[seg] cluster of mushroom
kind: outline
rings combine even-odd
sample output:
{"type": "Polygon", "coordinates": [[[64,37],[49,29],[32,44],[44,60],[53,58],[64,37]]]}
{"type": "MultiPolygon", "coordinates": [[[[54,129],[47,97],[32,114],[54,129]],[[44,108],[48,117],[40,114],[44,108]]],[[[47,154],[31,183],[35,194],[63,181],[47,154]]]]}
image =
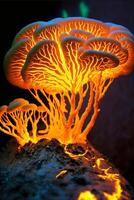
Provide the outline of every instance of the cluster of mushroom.
{"type": "MultiPolygon", "coordinates": [[[[64,144],[73,143],[85,143],[87,136],[94,124],[100,110],[99,105],[101,99],[114,79],[122,75],[126,75],[133,71],[133,64],[134,58],[133,54],[134,48],[134,39],[132,34],[129,30],[122,26],[111,23],[106,23],[96,20],[79,17],[74,17],[65,19],[59,18],[46,22],[39,22],[33,23],[25,27],[16,35],[11,48],[8,52],[5,58],[5,73],[9,82],[14,85],[24,89],[28,89],[40,105],[40,110],[42,109],[43,116],[39,114],[43,123],[45,128],[42,130],[38,130],[37,125],[32,127],[32,136],[26,131],[21,132],[19,128],[16,133],[9,131],[11,135],[15,136],[16,138],[21,137],[26,138],[26,143],[28,141],[37,142],[36,138],[39,132],[42,138],[50,139],[55,138],[64,144]],[[88,98],[88,101],[84,101],[88,98]]],[[[23,108],[21,111],[25,117],[22,121],[23,125],[27,127],[27,120],[32,119],[33,123],[38,119],[31,118],[27,111],[22,112],[23,108]]],[[[37,113],[39,108],[35,105],[28,104],[33,110],[29,110],[32,116],[36,109],[37,113]]],[[[3,123],[3,116],[1,119],[1,127],[6,126],[3,123]]],[[[1,108],[2,112],[5,112],[6,107],[1,108]]],[[[7,128],[6,131],[1,128],[2,131],[7,133],[7,128]]],[[[19,111],[20,107],[15,108],[19,111]]]]}
{"type": "Polygon", "coordinates": [[[39,125],[44,125],[45,130],[46,132],[48,127],[46,121],[44,121],[46,118],[46,114],[41,107],[38,107],[34,104],[29,103],[27,100],[20,98],[19,98],[14,100],[7,106],[5,105],[0,107],[0,131],[2,131],[2,132],[12,136],[17,140],[20,146],[24,146],[24,145],[29,142],[36,143],[43,137],[39,134],[38,129],[39,125]]]}

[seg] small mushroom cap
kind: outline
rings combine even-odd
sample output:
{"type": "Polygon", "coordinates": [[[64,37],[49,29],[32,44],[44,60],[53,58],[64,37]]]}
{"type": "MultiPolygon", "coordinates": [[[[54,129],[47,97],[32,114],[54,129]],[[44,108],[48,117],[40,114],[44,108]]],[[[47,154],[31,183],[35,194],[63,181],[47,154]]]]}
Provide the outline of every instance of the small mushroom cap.
{"type": "Polygon", "coordinates": [[[13,46],[17,43],[22,40],[27,39],[31,41],[33,41],[33,43],[35,43],[34,41],[33,34],[36,30],[37,29],[44,25],[46,23],[43,21],[37,21],[39,22],[34,22],[26,26],[19,31],[15,37],[13,41],[12,46],[13,46]]]}
{"type": "Polygon", "coordinates": [[[30,50],[36,43],[33,38],[33,34],[35,30],[43,24],[43,22],[35,22],[23,28],[16,36],[13,41],[12,47],[11,48],[7,53],[4,60],[4,69],[7,80],[12,84],[18,87],[23,88],[27,88],[26,84],[25,84],[23,79],[21,75],[21,71],[26,60],[28,54],[30,50]]]}
{"type": "Polygon", "coordinates": [[[4,70],[5,70],[6,77],[11,84],[13,84],[18,87],[22,88],[26,88],[26,84],[25,84],[23,79],[21,75],[21,71],[26,59],[28,53],[30,49],[31,48],[29,44],[29,40],[28,39],[24,39],[22,40],[21,40],[12,47],[8,52],[5,57],[4,66],[5,66],[4,70]]]}
{"type": "Polygon", "coordinates": [[[30,103],[26,100],[22,98],[18,98],[9,103],[9,105],[7,111],[9,112],[13,112],[17,110],[20,110],[22,106],[29,104],[30,103]]]}
{"type": "Polygon", "coordinates": [[[44,89],[48,92],[55,92],[64,90],[64,87],[68,88],[68,82],[67,85],[64,85],[65,79],[63,79],[64,69],[58,67],[62,64],[62,60],[60,60],[60,54],[57,43],[54,41],[49,40],[45,40],[40,42],[31,50],[31,51],[28,56],[27,60],[23,69],[22,70],[22,76],[25,81],[29,86],[29,88],[34,88],[39,89],[43,88],[44,89]]]}
{"type": "Polygon", "coordinates": [[[90,71],[104,71],[104,70],[113,68],[117,67],[119,63],[119,59],[115,56],[110,53],[104,53],[103,51],[89,50],[86,50],[82,52],[84,53],[80,56],[80,58],[84,63],[84,60],[87,64],[87,67],[90,68],[90,71]]]}
{"type": "Polygon", "coordinates": [[[86,40],[93,38],[94,38],[94,35],[91,33],[87,32],[83,30],[76,29],[72,29],[70,32],[70,35],[73,36],[74,36],[81,39],[86,40]]]}
{"type": "Polygon", "coordinates": [[[8,111],[7,110],[8,106],[6,105],[2,105],[0,108],[0,116],[4,115],[2,114],[8,111]]]}

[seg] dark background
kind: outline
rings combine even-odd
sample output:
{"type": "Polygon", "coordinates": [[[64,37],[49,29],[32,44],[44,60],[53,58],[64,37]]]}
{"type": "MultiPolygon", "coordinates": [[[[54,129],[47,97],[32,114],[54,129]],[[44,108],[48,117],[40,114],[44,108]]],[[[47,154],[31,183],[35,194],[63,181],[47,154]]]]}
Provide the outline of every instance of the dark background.
{"type": "MultiPolygon", "coordinates": [[[[127,76],[119,78],[112,84],[101,104],[101,112],[94,127],[89,136],[89,140],[94,146],[94,147],[107,156],[130,182],[134,187],[134,170],[133,172],[134,164],[134,74],[132,74],[127,76]]],[[[79,16],[79,8],[78,10],[80,0],[60,0],[24,1],[8,1],[0,1],[0,105],[7,104],[14,99],[18,97],[26,98],[32,100],[29,92],[22,90],[11,85],[6,81],[3,70],[3,62],[4,56],[8,50],[16,33],[27,24],[36,21],[47,21],[56,17],[61,17],[61,13],[63,9],[67,10],[70,16],[79,16]]],[[[98,19],[107,22],[112,22],[126,26],[134,34],[134,4],[133,0],[110,0],[112,1],[104,0],[82,0],[88,5],[90,9],[89,17],[98,19]]],[[[3,142],[8,142],[8,138],[1,133],[0,146],[3,142]]]]}

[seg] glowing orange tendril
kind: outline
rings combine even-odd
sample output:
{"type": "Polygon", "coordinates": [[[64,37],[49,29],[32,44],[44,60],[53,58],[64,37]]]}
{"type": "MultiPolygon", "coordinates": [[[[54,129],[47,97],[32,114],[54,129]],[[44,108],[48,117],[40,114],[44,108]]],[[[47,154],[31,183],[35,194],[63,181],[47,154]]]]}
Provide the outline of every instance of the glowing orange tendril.
{"type": "Polygon", "coordinates": [[[97,200],[97,199],[94,194],[93,194],[89,191],[85,191],[81,192],[77,200],[97,200]]]}

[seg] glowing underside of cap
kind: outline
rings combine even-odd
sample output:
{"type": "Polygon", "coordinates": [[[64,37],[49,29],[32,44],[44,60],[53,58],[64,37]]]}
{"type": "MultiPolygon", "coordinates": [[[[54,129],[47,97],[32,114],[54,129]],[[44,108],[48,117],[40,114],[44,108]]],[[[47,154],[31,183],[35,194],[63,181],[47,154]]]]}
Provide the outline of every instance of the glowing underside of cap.
{"type": "Polygon", "coordinates": [[[47,92],[72,91],[79,92],[80,87],[91,80],[94,82],[101,72],[101,74],[103,79],[115,78],[121,75],[127,74],[133,70],[133,56],[132,52],[134,49],[133,35],[125,27],[111,23],[104,23],[98,20],[90,19],[79,17],[71,17],[65,19],[59,18],[46,22],[35,22],[25,27],[19,32],[15,38],[12,46],[5,58],[5,70],[7,78],[14,85],[24,88],[44,88],[47,92]]]}

